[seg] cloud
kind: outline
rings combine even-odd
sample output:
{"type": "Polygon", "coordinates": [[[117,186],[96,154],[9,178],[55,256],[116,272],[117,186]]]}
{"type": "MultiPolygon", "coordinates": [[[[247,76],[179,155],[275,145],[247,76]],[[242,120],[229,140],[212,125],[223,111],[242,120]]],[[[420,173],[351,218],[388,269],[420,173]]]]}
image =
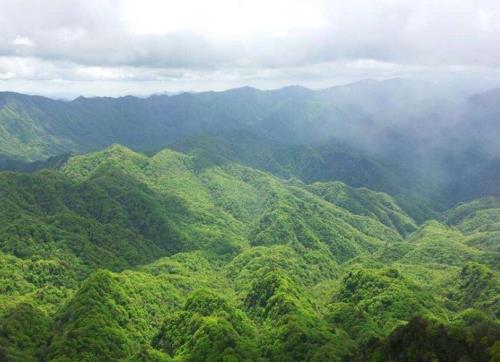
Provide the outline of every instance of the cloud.
{"type": "Polygon", "coordinates": [[[227,0],[199,1],[145,0],[46,0],[42,2],[25,0],[0,0],[0,79],[37,80],[63,79],[70,81],[126,81],[201,82],[217,78],[229,82],[260,82],[265,80],[278,84],[296,79],[302,83],[318,81],[322,73],[331,83],[334,79],[349,78],[358,71],[358,76],[383,77],[390,75],[445,72],[454,73],[459,68],[464,72],[479,68],[483,74],[500,69],[500,4],[493,0],[443,0],[439,1],[353,0],[349,1],[307,0],[241,1],[227,0]]]}
{"type": "Polygon", "coordinates": [[[17,47],[23,47],[32,48],[36,45],[35,44],[30,38],[19,36],[16,37],[16,38],[12,40],[12,44],[17,47]]]}

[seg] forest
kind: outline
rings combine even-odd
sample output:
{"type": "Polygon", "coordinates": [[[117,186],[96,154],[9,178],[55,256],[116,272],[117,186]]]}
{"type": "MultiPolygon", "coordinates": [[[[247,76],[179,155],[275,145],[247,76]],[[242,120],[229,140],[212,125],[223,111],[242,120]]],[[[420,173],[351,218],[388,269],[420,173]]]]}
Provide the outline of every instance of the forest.
{"type": "MultiPolygon", "coordinates": [[[[69,156],[35,166],[31,171],[0,171],[0,361],[496,361],[500,360],[500,198],[486,195],[440,211],[427,199],[411,194],[398,194],[396,181],[394,195],[381,191],[376,182],[385,164],[351,154],[336,178],[306,171],[303,159],[279,159],[279,150],[262,146],[262,157],[244,158],[245,152],[230,152],[230,145],[219,138],[200,138],[153,153],[139,153],[116,143],[101,151],[69,156]],[[366,179],[373,183],[374,191],[366,186],[366,179]]],[[[322,151],[327,155],[337,155],[331,148],[322,151]]]]}
{"type": "Polygon", "coordinates": [[[0,362],[500,362],[500,0],[0,0],[0,362]]]}

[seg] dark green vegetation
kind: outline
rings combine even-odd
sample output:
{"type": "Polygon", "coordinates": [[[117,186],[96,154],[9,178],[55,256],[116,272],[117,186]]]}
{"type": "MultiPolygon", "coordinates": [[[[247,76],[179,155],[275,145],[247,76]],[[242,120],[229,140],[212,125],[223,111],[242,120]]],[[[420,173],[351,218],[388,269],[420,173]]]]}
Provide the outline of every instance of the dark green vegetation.
{"type": "Polygon", "coordinates": [[[413,218],[397,197],[365,188],[356,188],[337,181],[304,183],[297,178],[287,181],[224,157],[208,158],[201,152],[181,153],[167,149],[148,157],[116,144],[100,152],[77,156],[35,173],[0,172],[0,359],[8,361],[98,361],[127,360],[135,361],[202,360],[247,361],[424,360],[455,360],[460,355],[480,361],[498,358],[500,325],[499,236],[500,200],[492,197],[462,204],[442,214],[422,207],[419,215],[428,222],[413,218]]]}
{"type": "Polygon", "coordinates": [[[270,92],[247,88],[228,91],[141,98],[79,98],[70,103],[10,93],[0,93],[0,173],[0,361],[491,361],[500,361],[500,172],[496,134],[500,133],[498,92],[493,91],[467,99],[458,113],[455,101],[429,98],[430,90],[402,80],[364,82],[317,92],[295,86],[270,92]]]}
{"type": "Polygon", "coordinates": [[[379,82],[368,81],[317,91],[299,87],[289,87],[272,91],[262,91],[248,87],[221,92],[186,93],[173,96],[160,95],[147,98],[128,97],[114,98],[78,98],[72,101],[57,101],[46,98],[0,91],[0,169],[29,170],[45,165],[25,165],[26,161],[43,160],[56,155],[48,164],[57,164],[61,154],[97,151],[116,142],[139,152],[153,152],[171,145],[181,151],[204,150],[209,158],[219,157],[212,151],[220,151],[233,160],[283,176],[294,176],[305,182],[341,180],[356,188],[362,186],[396,195],[424,197],[434,202],[434,207],[443,211],[457,203],[488,195],[500,196],[500,163],[498,137],[500,130],[500,91],[494,90],[463,99],[448,97],[434,90],[432,84],[396,79],[379,82]]]}

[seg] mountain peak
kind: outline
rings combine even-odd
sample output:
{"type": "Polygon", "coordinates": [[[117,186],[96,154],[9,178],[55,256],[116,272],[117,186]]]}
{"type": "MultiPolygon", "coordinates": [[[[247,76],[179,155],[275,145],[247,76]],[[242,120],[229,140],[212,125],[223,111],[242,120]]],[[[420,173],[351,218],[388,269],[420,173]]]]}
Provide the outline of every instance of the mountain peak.
{"type": "Polygon", "coordinates": [[[133,154],[137,154],[136,152],[129,148],[121,144],[117,143],[113,143],[107,147],[101,152],[106,153],[122,153],[133,154]]]}

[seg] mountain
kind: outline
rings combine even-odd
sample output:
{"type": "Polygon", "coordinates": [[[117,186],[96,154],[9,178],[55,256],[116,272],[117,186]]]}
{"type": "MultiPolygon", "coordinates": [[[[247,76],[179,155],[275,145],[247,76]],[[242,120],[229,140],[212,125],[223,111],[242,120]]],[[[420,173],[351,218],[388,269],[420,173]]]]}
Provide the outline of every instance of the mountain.
{"type": "MultiPolygon", "coordinates": [[[[328,141],[331,137],[345,141],[353,137],[350,142],[357,147],[386,149],[395,141],[391,135],[397,133],[411,141],[421,143],[432,143],[434,138],[442,139],[442,133],[450,130],[459,108],[458,100],[440,91],[436,84],[397,79],[382,81],[366,81],[317,91],[295,86],[269,91],[246,87],[219,92],[185,93],[174,95],[156,95],[146,98],[129,96],[118,98],[95,97],[91,98],[79,97],[72,101],[59,101],[37,96],[30,96],[8,92],[0,93],[1,134],[5,142],[0,151],[4,154],[27,159],[38,159],[57,154],[62,149],[69,151],[86,151],[107,146],[113,143],[120,143],[141,151],[161,147],[172,141],[202,133],[233,129],[247,129],[283,143],[306,143],[328,141]],[[32,149],[22,149],[22,145],[29,145],[32,149]]],[[[484,94],[485,102],[495,102],[494,96],[484,94]]],[[[481,95],[471,97],[471,104],[481,103],[478,99],[481,95]]]]}
{"type": "Polygon", "coordinates": [[[399,172],[398,165],[391,164],[382,159],[360,152],[345,145],[333,142],[316,145],[294,145],[280,143],[247,131],[240,131],[236,130],[215,135],[204,135],[187,138],[169,145],[174,149],[195,155],[201,162],[219,164],[230,162],[237,162],[272,173],[277,176],[285,179],[296,178],[306,183],[318,181],[339,180],[354,186],[365,186],[383,191],[394,193],[402,192],[406,181],[403,172],[399,172]]]}
{"type": "Polygon", "coordinates": [[[242,127],[258,118],[281,101],[301,95],[292,89],[273,92],[263,92],[255,89],[243,88],[219,93],[184,93],[172,96],[164,95],[155,95],[145,99],[130,96],[118,98],[91,98],[79,97],[70,102],[53,100],[47,98],[7,92],[0,93],[0,136],[3,141],[0,152],[6,156],[28,160],[35,160],[65,152],[79,152],[99,149],[114,143],[121,143],[138,150],[152,150],[160,147],[171,141],[195,134],[242,127]],[[241,116],[248,113],[247,118],[241,116]]]}
{"type": "Polygon", "coordinates": [[[210,147],[206,152],[213,158],[212,151],[227,151],[244,164],[254,151],[267,158],[251,166],[268,171],[272,168],[279,168],[280,176],[292,175],[306,182],[338,180],[355,187],[366,187],[407,197],[415,195],[428,201],[438,200],[433,207],[443,210],[459,202],[489,195],[499,196],[498,179],[499,148],[497,138],[500,115],[497,111],[498,91],[493,90],[464,99],[444,91],[438,84],[399,79],[381,81],[367,81],[321,90],[312,90],[300,87],[290,87],[269,91],[246,87],[219,92],[185,93],[173,95],[156,95],[146,98],[128,96],[119,98],[76,98],[71,102],[7,92],[0,92],[0,168],[14,170],[37,169],[22,163],[72,153],[82,153],[99,150],[117,142],[137,151],[150,153],[168,146],[189,152],[195,142],[197,148],[210,147]],[[215,141],[192,141],[193,139],[214,136],[215,141]],[[254,134],[253,140],[248,137],[243,133],[254,134]],[[258,144],[267,150],[256,150],[258,144]],[[261,153],[273,153],[267,157],[261,153]]]}
{"type": "Polygon", "coordinates": [[[84,264],[112,269],[152,260],[153,256],[200,248],[227,248],[228,253],[250,245],[249,236],[254,244],[281,243],[276,233],[287,233],[280,236],[287,241],[293,240],[308,245],[322,245],[336,236],[340,237],[339,242],[330,245],[332,252],[339,249],[338,260],[380,243],[379,235],[398,240],[398,231],[365,217],[353,215],[335,205],[326,202],[303,188],[291,185],[264,173],[235,164],[200,168],[192,157],[166,149],[149,158],[118,145],[114,145],[101,152],[70,158],[59,171],[44,170],[33,174],[2,173],[2,213],[5,224],[2,248],[18,256],[29,256],[32,251],[26,241],[34,234],[44,235],[45,244],[33,246],[39,254],[43,250],[53,255],[51,248],[65,250],[84,264]],[[291,228],[289,223],[301,210],[310,210],[301,216],[302,222],[291,228]],[[76,244],[60,244],[65,238],[83,238],[76,244]],[[30,230],[21,227],[26,221],[30,223],[30,230]],[[318,215],[313,209],[323,210],[318,215]],[[349,241],[355,239],[356,245],[349,241]],[[115,265],[106,263],[111,260],[115,265]]]}
{"type": "MultiPolygon", "coordinates": [[[[236,162],[271,173],[283,179],[290,179],[308,184],[316,182],[341,181],[353,187],[365,187],[394,195],[401,207],[420,223],[430,218],[438,217],[433,208],[438,207],[429,198],[433,196],[432,188],[426,179],[404,164],[387,160],[355,149],[339,142],[331,142],[318,145],[292,145],[279,143],[247,131],[236,131],[238,130],[211,135],[195,136],[170,144],[169,147],[192,155],[203,164],[224,164],[230,162],[236,162]]],[[[448,196],[440,196],[440,201],[455,198],[455,194],[448,196]]]]}
{"type": "MultiPolygon", "coordinates": [[[[278,158],[274,143],[258,137],[264,143],[249,150],[244,143],[237,143],[243,150],[225,146],[226,153],[184,143],[146,156],[117,143],[97,152],[71,156],[32,173],[0,171],[0,358],[7,361],[38,360],[60,361],[87,360],[119,361],[218,360],[307,361],[384,360],[416,348],[427,356],[461,355],[481,360],[498,358],[499,314],[498,227],[500,203],[494,196],[460,204],[444,213],[429,211],[426,222],[413,218],[399,198],[383,192],[330,180],[308,182],[280,177],[298,175],[299,164],[278,158]],[[250,157],[258,149],[263,150],[259,157],[250,157]]],[[[227,145],[216,141],[215,148],[227,145]]]]}
{"type": "Polygon", "coordinates": [[[483,143],[483,147],[490,153],[494,154],[498,154],[499,149],[494,134],[496,131],[499,124],[500,110],[500,88],[496,88],[479,94],[474,95],[468,99],[465,107],[464,108],[464,120],[462,126],[469,135],[479,142],[483,143]],[[465,122],[465,120],[469,120],[469,122],[465,122]]]}
{"type": "Polygon", "coordinates": [[[118,98],[90,98],[80,97],[70,102],[6,92],[0,93],[0,118],[2,145],[1,153],[12,157],[33,160],[55,155],[61,152],[74,152],[87,151],[105,147],[113,143],[120,143],[140,151],[163,147],[167,143],[198,134],[211,133],[233,129],[246,129],[284,143],[315,143],[327,141],[334,138],[350,142],[357,147],[386,149],[394,140],[389,133],[399,133],[408,140],[421,143],[423,137],[448,130],[454,115],[454,104],[452,100],[439,98],[432,84],[396,79],[378,82],[368,81],[316,91],[300,87],[288,87],[271,91],[263,91],[247,87],[220,92],[185,93],[174,95],[155,95],[148,98],[139,98],[130,96],[118,98]]]}
{"type": "Polygon", "coordinates": [[[484,361],[500,359],[500,208],[498,134],[500,122],[498,89],[467,97],[457,97],[433,83],[392,79],[384,81],[364,81],[318,91],[296,86],[267,91],[246,87],[226,91],[114,98],[77,98],[69,102],[8,92],[0,93],[0,287],[0,361],[484,361]]]}

